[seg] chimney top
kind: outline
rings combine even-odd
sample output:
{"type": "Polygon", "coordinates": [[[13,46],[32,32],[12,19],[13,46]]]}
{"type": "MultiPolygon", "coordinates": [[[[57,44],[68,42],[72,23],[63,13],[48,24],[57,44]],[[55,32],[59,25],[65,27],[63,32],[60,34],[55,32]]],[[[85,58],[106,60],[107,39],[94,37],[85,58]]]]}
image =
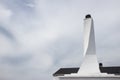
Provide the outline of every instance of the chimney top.
{"type": "Polygon", "coordinates": [[[91,18],[91,16],[92,15],[88,14],[84,17],[87,18],[91,18]]]}

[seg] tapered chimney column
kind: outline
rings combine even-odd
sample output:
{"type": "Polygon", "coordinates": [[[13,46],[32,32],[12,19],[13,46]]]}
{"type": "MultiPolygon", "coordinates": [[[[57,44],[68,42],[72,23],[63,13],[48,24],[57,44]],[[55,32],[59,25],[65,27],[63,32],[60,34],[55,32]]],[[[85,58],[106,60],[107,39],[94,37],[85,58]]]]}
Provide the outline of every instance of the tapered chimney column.
{"type": "Polygon", "coordinates": [[[99,66],[98,62],[97,61],[96,51],[95,42],[94,27],[93,20],[91,16],[92,15],[86,15],[84,21],[84,58],[83,63],[82,63],[78,72],[78,74],[83,74],[81,75],[88,74],[93,74],[100,73],[99,66]]]}

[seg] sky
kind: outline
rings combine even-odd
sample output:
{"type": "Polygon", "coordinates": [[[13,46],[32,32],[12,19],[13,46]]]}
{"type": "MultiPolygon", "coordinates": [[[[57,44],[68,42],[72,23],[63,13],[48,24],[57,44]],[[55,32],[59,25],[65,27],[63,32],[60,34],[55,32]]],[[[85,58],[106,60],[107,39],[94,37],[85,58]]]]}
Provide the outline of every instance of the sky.
{"type": "Polygon", "coordinates": [[[98,59],[98,62],[102,62],[104,67],[105,66],[120,66],[120,34],[120,0],[0,0],[0,80],[52,80],[53,78],[52,74],[60,68],[63,67],[79,67],[83,59],[83,28],[84,18],[86,14],[90,14],[93,18],[94,22],[95,33],[96,47],[96,51],[98,59]]]}

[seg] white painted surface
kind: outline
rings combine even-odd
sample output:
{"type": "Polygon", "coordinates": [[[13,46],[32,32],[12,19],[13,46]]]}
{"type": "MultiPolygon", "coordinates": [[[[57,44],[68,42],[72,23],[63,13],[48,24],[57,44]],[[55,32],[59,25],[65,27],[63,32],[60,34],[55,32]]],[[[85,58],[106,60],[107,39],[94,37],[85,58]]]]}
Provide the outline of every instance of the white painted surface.
{"type": "Polygon", "coordinates": [[[58,80],[120,80],[120,78],[118,77],[59,77],[58,80]]]}
{"type": "Polygon", "coordinates": [[[93,19],[91,18],[87,18],[85,19],[84,20],[84,58],[83,63],[82,63],[78,72],[79,75],[87,75],[95,73],[93,74],[99,74],[100,72],[99,67],[99,63],[98,65],[96,54],[95,41],[94,30],[93,19]]]}

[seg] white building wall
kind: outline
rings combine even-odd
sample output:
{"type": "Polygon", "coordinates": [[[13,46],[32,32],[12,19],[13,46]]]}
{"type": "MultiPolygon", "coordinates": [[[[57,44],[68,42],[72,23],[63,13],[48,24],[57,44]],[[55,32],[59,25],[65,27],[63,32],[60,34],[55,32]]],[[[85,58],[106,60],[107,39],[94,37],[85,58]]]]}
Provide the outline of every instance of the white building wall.
{"type": "Polygon", "coordinates": [[[60,80],[120,80],[120,77],[62,77],[60,78],[58,79],[60,80]]]}

